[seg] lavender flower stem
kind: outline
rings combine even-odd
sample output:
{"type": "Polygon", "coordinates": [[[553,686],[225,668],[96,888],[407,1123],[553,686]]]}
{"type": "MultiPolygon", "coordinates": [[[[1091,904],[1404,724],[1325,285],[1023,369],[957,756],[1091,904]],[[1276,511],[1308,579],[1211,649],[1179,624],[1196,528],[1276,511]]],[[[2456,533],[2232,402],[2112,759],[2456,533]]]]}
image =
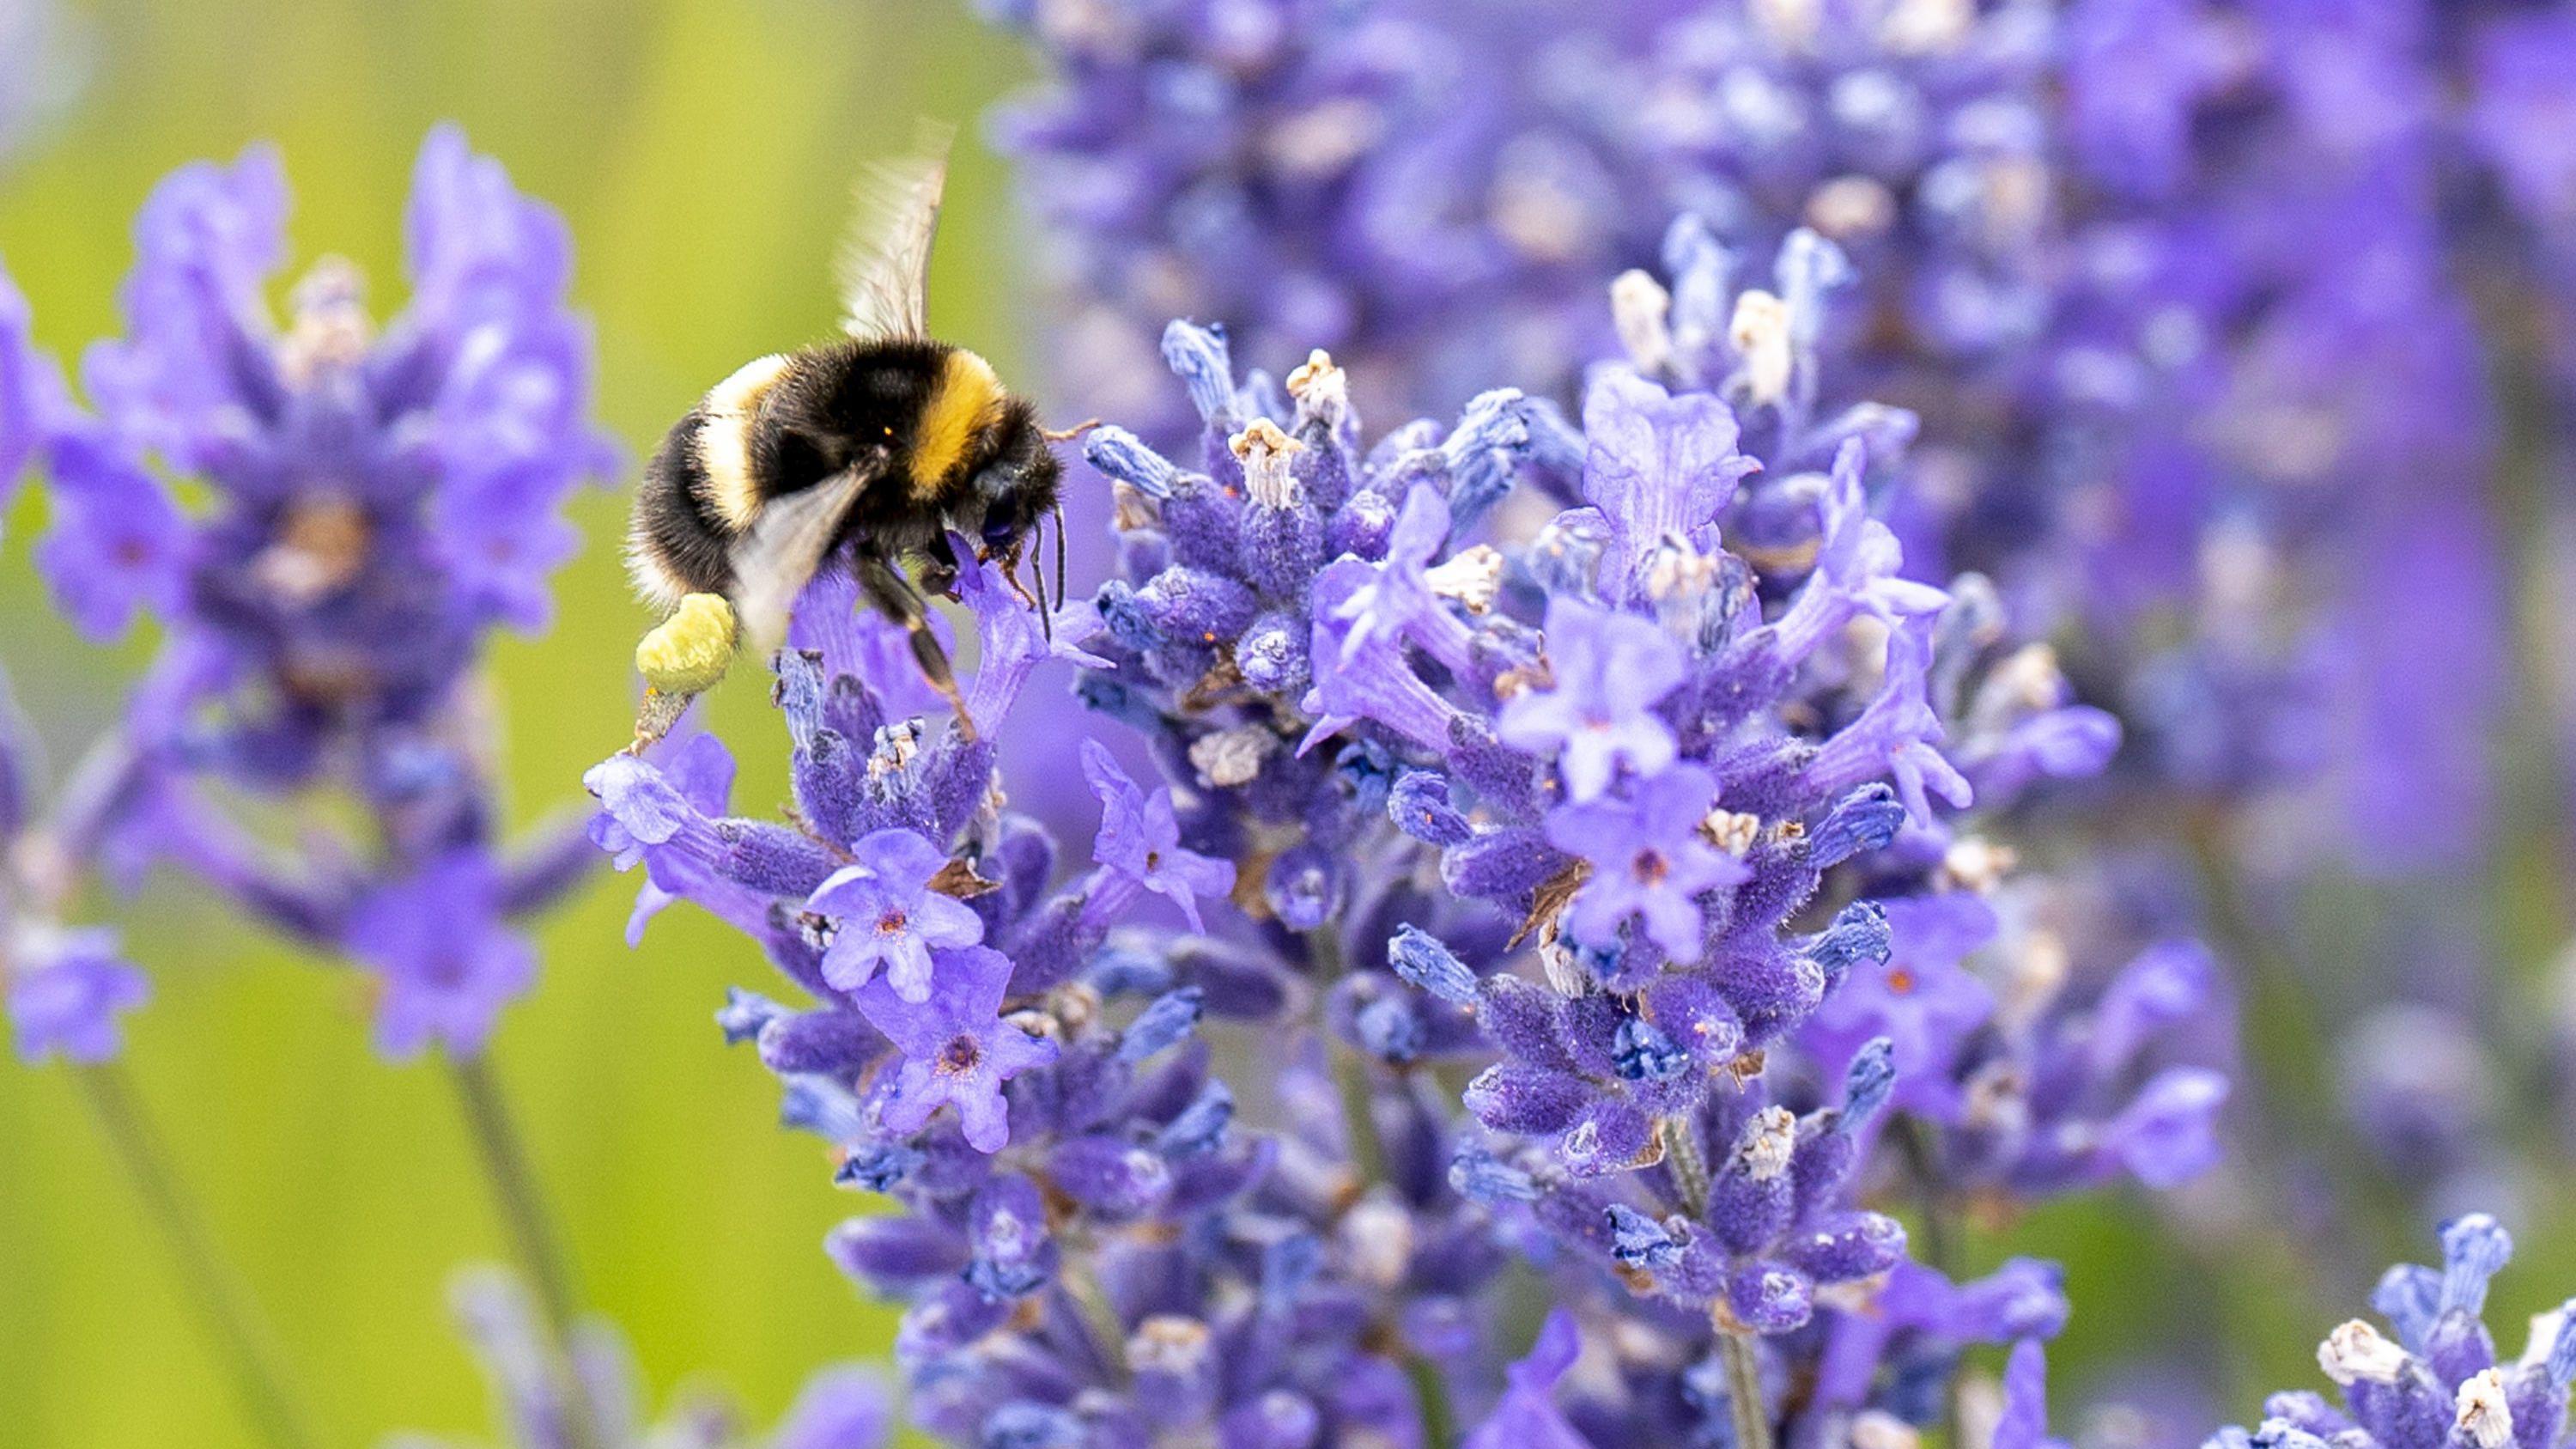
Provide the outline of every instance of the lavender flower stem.
{"type": "Polygon", "coordinates": [[[1956,1276],[1959,1270],[1954,1249],[1956,1236],[1952,1200],[1944,1190],[1935,1158],[1936,1149],[1931,1133],[1921,1120],[1905,1117],[1895,1135],[1914,1186],[1922,1219],[1926,1262],[1945,1274],[1956,1276]]]}
{"type": "Polygon", "coordinates": [[[1658,1124],[1658,1131],[1668,1164],[1687,1209],[1695,1219],[1706,1214],[1710,1189],[1710,1175],[1690,1123],[1682,1117],[1666,1117],[1658,1124]]]}
{"type": "MultiPolygon", "coordinates": [[[[1387,1154],[1372,1103],[1373,1087],[1366,1059],[1339,1041],[1331,1043],[1332,1069],[1343,1115],[1353,1165],[1362,1188],[1388,1179],[1387,1154]]],[[[1420,1353],[1407,1350],[1403,1365],[1414,1394],[1425,1444],[1430,1449],[1447,1449],[1457,1441],[1456,1421],[1445,1380],[1438,1365],[1420,1353]]],[[[1346,968],[1338,937],[1331,929],[1307,932],[1308,950],[1325,980],[1338,978],[1346,968]]]]}
{"type": "Polygon", "coordinates": [[[72,1072],[110,1147],[166,1241],[208,1330],[228,1360],[236,1391],[261,1434],[278,1449],[318,1449],[319,1444],[292,1390],[278,1349],[240,1280],[221,1258],[195,1206],[180,1183],[128,1082],[115,1064],[82,1065],[72,1072]]]}
{"type": "Polygon", "coordinates": [[[1754,1348],[1754,1335],[1746,1329],[1722,1326],[1716,1338],[1726,1374],[1735,1449],[1771,1449],[1772,1439],[1768,1417],[1763,1406],[1759,1367],[1754,1348]]]}
{"type": "Polygon", "coordinates": [[[1404,1366],[1417,1402],[1426,1449],[1449,1449],[1458,1442],[1458,1431],[1445,1380],[1438,1365],[1422,1354],[1408,1353],[1404,1366]]]}
{"type": "Polygon", "coordinates": [[[1337,1042],[1332,1048],[1333,1070],[1354,1167],[1363,1185],[1385,1180],[1387,1158],[1372,1104],[1372,1085],[1365,1060],[1337,1042]]]}
{"type": "Polygon", "coordinates": [[[525,1148],[486,1056],[451,1053],[442,1054],[519,1266],[535,1291],[549,1337],[551,1368],[558,1377],[573,1449],[602,1449],[591,1406],[570,1359],[576,1317],[571,1272],[525,1148]]]}

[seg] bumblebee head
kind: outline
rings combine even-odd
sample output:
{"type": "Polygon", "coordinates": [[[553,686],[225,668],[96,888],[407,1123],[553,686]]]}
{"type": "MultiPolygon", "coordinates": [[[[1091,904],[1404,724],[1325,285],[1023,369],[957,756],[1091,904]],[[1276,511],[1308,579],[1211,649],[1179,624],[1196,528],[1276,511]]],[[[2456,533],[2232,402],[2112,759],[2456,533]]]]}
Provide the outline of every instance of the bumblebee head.
{"type": "MultiPolygon", "coordinates": [[[[998,454],[971,481],[970,498],[974,516],[968,523],[980,557],[999,561],[1017,589],[1016,566],[1036,541],[1046,518],[1051,514],[1057,518],[1055,595],[1060,603],[1063,587],[1065,545],[1060,498],[1062,466],[1025,404],[1016,404],[998,454]]],[[[1042,626],[1052,629],[1044,565],[1037,570],[1038,595],[1029,601],[1038,610],[1042,626]]]]}
{"type": "Polygon", "coordinates": [[[1043,435],[1031,421],[1010,429],[1003,449],[972,481],[971,490],[976,508],[975,533],[981,552],[994,557],[1011,556],[1023,548],[1046,516],[1056,510],[1062,467],[1043,435]]]}

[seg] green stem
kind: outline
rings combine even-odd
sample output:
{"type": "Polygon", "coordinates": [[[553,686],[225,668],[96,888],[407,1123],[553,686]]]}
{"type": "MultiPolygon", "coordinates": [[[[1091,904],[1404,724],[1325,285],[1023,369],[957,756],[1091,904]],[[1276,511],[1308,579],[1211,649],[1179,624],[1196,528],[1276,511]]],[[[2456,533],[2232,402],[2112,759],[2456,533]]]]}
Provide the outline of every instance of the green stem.
{"type": "Polygon", "coordinates": [[[1060,1277],[1065,1291],[1074,1304],[1088,1332],[1099,1342],[1102,1360],[1123,1385],[1131,1373],[1128,1357],[1128,1334],[1089,1263],[1091,1255],[1087,1252],[1069,1252],[1063,1256],[1060,1277]]]}
{"type": "Polygon", "coordinates": [[[1895,1135],[1914,1185],[1925,1238],[1926,1263],[1954,1280],[1960,1273],[1956,1257],[1956,1235],[1952,1202],[1943,1189],[1936,1162],[1936,1151],[1928,1126],[1922,1120],[1907,1116],[1895,1135]]]}
{"type": "Polygon", "coordinates": [[[278,1449],[315,1449],[319,1443],[290,1388],[280,1352],[240,1281],[219,1256],[196,1208],[182,1187],[127,1080],[114,1064],[75,1067],[73,1074],[110,1147],[166,1241],[205,1328],[223,1354],[244,1408],[262,1435],[278,1449]]]}
{"type": "Polygon", "coordinates": [[[1771,1449],[1772,1434],[1763,1399],[1754,1335],[1742,1329],[1721,1326],[1716,1337],[1726,1375],[1735,1449],[1771,1449]]]}
{"type": "Polygon", "coordinates": [[[1388,1173],[1386,1151],[1373,1109],[1373,1087],[1365,1060],[1337,1042],[1331,1046],[1333,1074],[1353,1161],[1363,1192],[1368,1185],[1387,1180],[1388,1173]]]}
{"type": "Polygon", "coordinates": [[[1672,1175],[1683,1197],[1683,1205],[1693,1220],[1703,1219],[1707,1212],[1711,1186],[1711,1178],[1692,1123],[1684,1116],[1662,1118],[1658,1125],[1658,1134],[1672,1175]]]}
{"type": "MultiPolygon", "coordinates": [[[[1328,1040],[1332,1071],[1358,1182],[1354,1200],[1389,1178],[1387,1150],[1373,1110],[1374,1086],[1366,1059],[1340,1042],[1328,1040]]],[[[1456,1421],[1444,1375],[1437,1364],[1408,1345],[1402,1351],[1403,1365],[1414,1393],[1427,1449],[1449,1449],[1457,1440],[1456,1421]]],[[[1338,940],[1328,928],[1308,933],[1309,950],[1325,980],[1338,979],[1344,968],[1338,940]]]]}
{"type": "Polygon", "coordinates": [[[1446,1449],[1458,1442],[1458,1429],[1449,1399],[1446,1381],[1439,1367],[1421,1353],[1407,1353],[1404,1366],[1415,1396],[1424,1434],[1424,1442],[1428,1449],[1446,1449]]]}
{"type": "Polygon", "coordinates": [[[449,1054],[443,1057],[518,1264],[536,1294],[550,1340],[552,1366],[565,1409],[570,1436],[577,1449],[598,1449],[601,1443],[591,1403],[571,1360],[576,1320],[572,1275],[526,1150],[486,1056],[449,1054]]]}

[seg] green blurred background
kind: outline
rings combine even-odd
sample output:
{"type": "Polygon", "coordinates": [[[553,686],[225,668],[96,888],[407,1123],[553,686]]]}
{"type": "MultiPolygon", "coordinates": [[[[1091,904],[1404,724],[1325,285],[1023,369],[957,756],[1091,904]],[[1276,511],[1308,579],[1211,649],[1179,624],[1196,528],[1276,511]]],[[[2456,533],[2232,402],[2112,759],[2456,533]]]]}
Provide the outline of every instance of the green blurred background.
{"type": "MultiPolygon", "coordinates": [[[[934,279],[933,324],[1025,376],[1025,244],[974,118],[1028,73],[1025,59],[949,0],[266,0],[118,0],[78,10],[91,71],[78,101],[0,175],[0,255],[32,301],[41,342],[66,353],[111,329],[135,206],[170,167],[274,138],[295,182],[297,263],[338,252],[377,277],[379,315],[400,304],[398,226],[414,151],[428,125],[450,118],[572,223],[578,299],[597,325],[601,415],[636,451],[734,364],[831,326],[828,260],[856,165],[904,144],[924,113],[965,125],[934,279]]],[[[117,913],[160,996],[133,1024],[132,1071],[221,1238],[271,1313],[331,1444],[365,1445],[398,1428],[482,1434],[484,1391],[449,1324],[443,1288],[456,1264],[500,1257],[502,1245],[443,1073],[373,1059],[357,980],[262,943],[183,891],[164,887],[117,913]]],[[[626,1328],[656,1400],[696,1377],[729,1389],[765,1424],[822,1362],[884,1356],[894,1320],[849,1290],[817,1252],[822,1232],[861,1200],[831,1194],[814,1141],[773,1129],[774,1083],[747,1054],[722,1051],[709,1018],[726,985],[769,974],[740,938],[685,909],[663,917],[639,953],[619,941],[633,883],[605,878],[542,929],[547,968],[537,997],[511,1014],[495,1051],[573,1245],[587,1299],[626,1328]]],[[[154,1445],[225,1449],[253,1443],[138,1210],[63,1073],[0,1066],[0,1449],[154,1445]]],[[[2292,1229],[2229,1214],[2224,1184],[2205,1192],[2193,1230],[2159,1228],[2133,1201],[2096,1199],[2017,1225],[2012,1250],[2067,1259],[2078,1316],[2056,1355],[2061,1408],[2138,1343],[2174,1345],[2247,1412],[2259,1387],[2313,1381],[2312,1345],[2362,1285],[2316,1283],[2292,1229]]],[[[637,613],[614,555],[623,500],[603,490],[577,506],[592,544],[560,578],[561,621],[542,641],[506,641],[496,658],[517,823],[568,807],[581,771],[624,738],[637,613]]],[[[60,761],[112,714],[146,640],[101,657],[51,617],[25,560],[43,505],[32,493],[15,508],[0,561],[0,653],[60,761]]],[[[718,694],[710,720],[746,762],[738,805],[755,811],[784,796],[775,722],[756,688],[718,694]]],[[[2533,1243],[2500,1288],[2496,1323],[2545,1302],[2576,1250],[2563,1232],[2533,1243]]],[[[2360,1254],[2424,1251],[2422,1228],[2382,1213],[2391,1239],[2360,1254]]],[[[2319,1086],[2315,1044],[2292,1042],[2288,1072],[2319,1086]]],[[[2007,1242],[1989,1234],[1973,1247],[1990,1264],[2007,1242]]]]}

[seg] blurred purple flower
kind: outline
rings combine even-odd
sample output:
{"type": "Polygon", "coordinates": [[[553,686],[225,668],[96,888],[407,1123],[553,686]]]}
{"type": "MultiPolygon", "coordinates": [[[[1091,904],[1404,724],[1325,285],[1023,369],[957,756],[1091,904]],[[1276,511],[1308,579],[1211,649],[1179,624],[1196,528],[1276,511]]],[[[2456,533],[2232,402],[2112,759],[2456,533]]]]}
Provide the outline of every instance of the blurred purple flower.
{"type": "Polygon", "coordinates": [[[530,943],[502,923],[501,877],[488,857],[465,848],[431,860],[413,875],[377,886],[354,904],[345,935],[349,954],[377,976],[384,991],[375,1026],[378,1051],[391,1058],[408,1059],[433,1045],[460,1057],[475,1057],[485,1050],[503,1007],[533,987],[538,960],[530,943]]]}
{"type": "Polygon", "coordinates": [[[123,1049],[118,1017],[143,1005],[149,994],[147,979],[118,955],[115,934],[102,928],[42,928],[22,928],[11,951],[13,961],[7,975],[6,1005],[20,1059],[32,1065],[57,1055],[74,1064],[93,1065],[113,1060],[123,1049]]]}

